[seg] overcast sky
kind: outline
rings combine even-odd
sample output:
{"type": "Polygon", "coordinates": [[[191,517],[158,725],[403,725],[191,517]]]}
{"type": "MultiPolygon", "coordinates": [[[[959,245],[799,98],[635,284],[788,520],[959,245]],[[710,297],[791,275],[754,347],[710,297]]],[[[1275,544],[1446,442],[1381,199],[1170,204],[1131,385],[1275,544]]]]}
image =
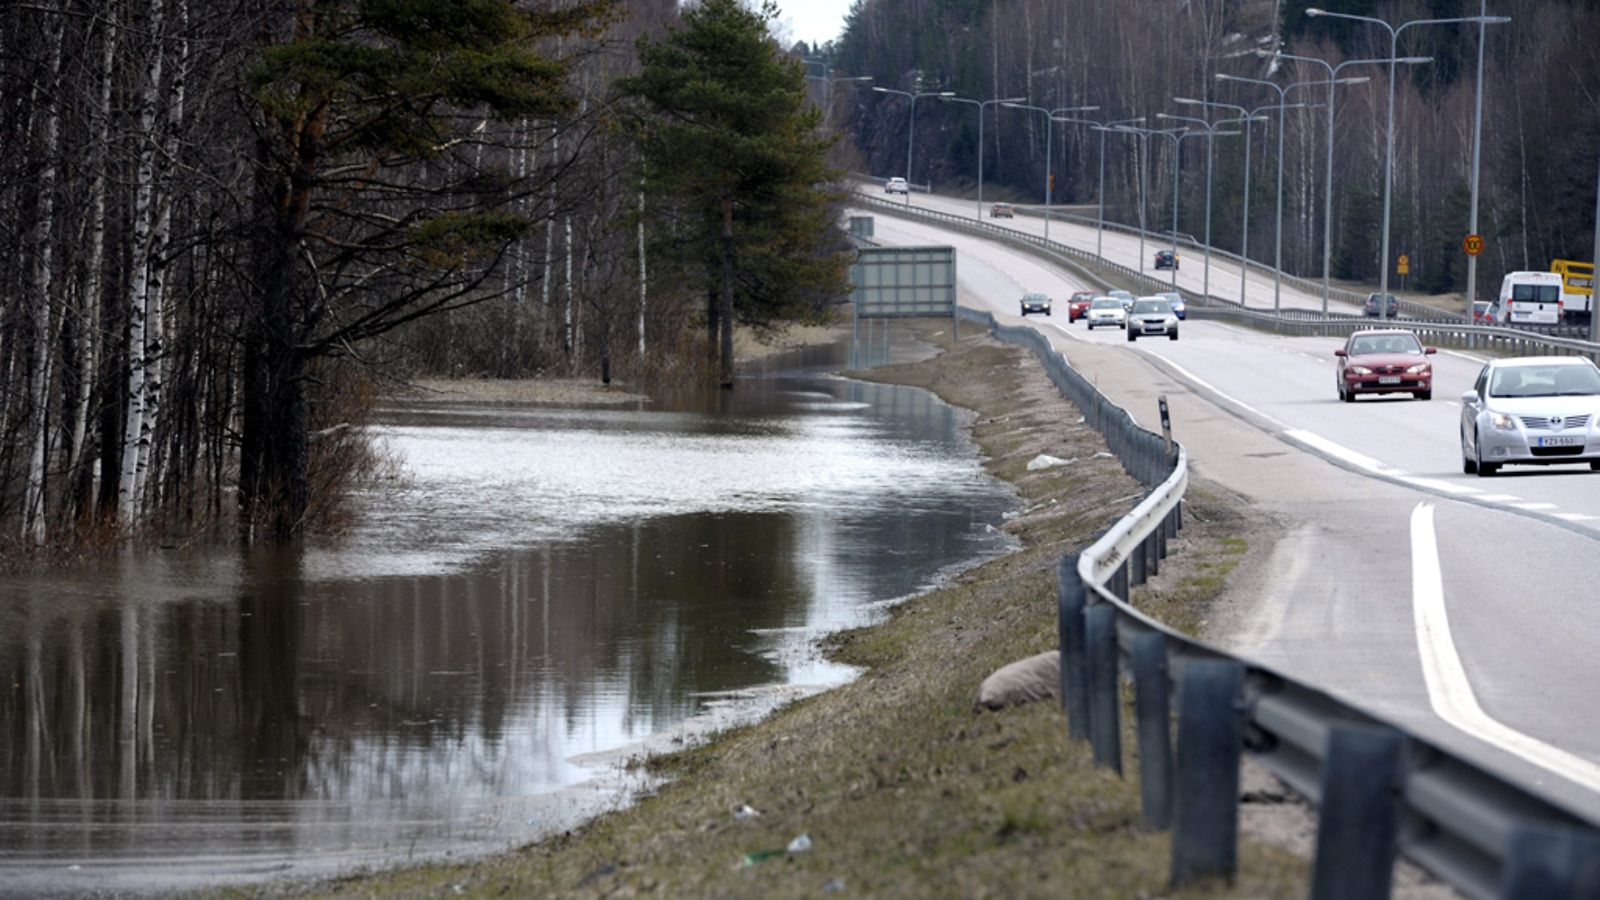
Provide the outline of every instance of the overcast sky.
{"type": "Polygon", "coordinates": [[[776,35],[786,39],[782,42],[786,48],[800,39],[814,45],[837,39],[842,31],[845,17],[853,0],[778,0],[779,14],[773,30],[776,35]]]}

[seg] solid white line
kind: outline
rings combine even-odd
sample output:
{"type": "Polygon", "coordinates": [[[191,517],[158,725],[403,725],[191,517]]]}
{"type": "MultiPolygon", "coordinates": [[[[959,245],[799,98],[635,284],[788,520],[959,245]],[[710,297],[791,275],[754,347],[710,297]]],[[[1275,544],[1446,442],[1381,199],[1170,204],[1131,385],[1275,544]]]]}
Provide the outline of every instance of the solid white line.
{"type": "Polygon", "coordinates": [[[1404,475],[1404,473],[1390,468],[1376,459],[1369,457],[1308,431],[1297,429],[1291,429],[1284,432],[1285,436],[1304,445],[1372,472],[1396,476],[1404,475]]]}
{"type": "Polygon", "coordinates": [[[1425,682],[1433,711],[1449,724],[1541,768],[1600,793],[1600,766],[1511,728],[1490,717],[1478,703],[1451,635],[1444,597],[1432,503],[1421,503],[1414,509],[1411,520],[1414,619],[1425,682]]]}
{"type": "Polygon", "coordinates": [[[1576,513],[1558,513],[1554,514],[1555,518],[1561,519],[1566,521],[1577,522],[1593,521],[1597,518],[1591,515],[1576,513]]]}
{"type": "Polygon", "coordinates": [[[1169,358],[1152,352],[1145,348],[1136,348],[1137,350],[1158,358],[1196,384],[1224,400],[1265,419],[1278,427],[1283,427],[1285,423],[1266,413],[1222,391],[1169,358]]]}
{"type": "Polygon", "coordinates": [[[1487,502],[1500,503],[1512,503],[1521,502],[1521,498],[1513,495],[1499,494],[1490,494],[1476,498],[1479,500],[1487,502]]]}
{"type": "Polygon", "coordinates": [[[1559,505],[1545,502],[1526,502],[1522,503],[1513,504],[1514,508],[1527,511],[1539,511],[1557,509],[1559,505]]]}
{"type": "Polygon", "coordinates": [[[1467,495],[1481,493],[1479,488],[1429,478],[1417,477],[1406,477],[1401,480],[1409,484],[1456,495],[1467,495]]]}

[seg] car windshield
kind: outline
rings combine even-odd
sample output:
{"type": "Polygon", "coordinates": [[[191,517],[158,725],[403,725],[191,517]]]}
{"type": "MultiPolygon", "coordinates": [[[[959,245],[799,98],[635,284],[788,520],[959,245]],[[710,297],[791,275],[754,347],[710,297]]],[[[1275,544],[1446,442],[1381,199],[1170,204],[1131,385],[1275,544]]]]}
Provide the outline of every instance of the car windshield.
{"type": "Polygon", "coordinates": [[[1133,311],[1136,314],[1164,314],[1170,311],[1170,306],[1166,300],[1140,300],[1134,304],[1133,311]]]}
{"type": "Polygon", "coordinates": [[[1046,295],[1038,293],[1029,293],[1024,296],[1024,300],[1035,303],[1039,302],[1043,302],[1047,300],[1046,295]]]}
{"type": "Polygon", "coordinates": [[[1122,299],[1126,299],[1130,300],[1134,299],[1132,294],[1126,291],[1120,290],[1114,290],[1110,292],[1110,296],[1122,299]]]}
{"type": "Polygon", "coordinates": [[[1554,303],[1560,299],[1558,286],[1554,285],[1514,284],[1512,290],[1511,300],[1516,301],[1532,301],[1544,303],[1554,303]]]}
{"type": "Polygon", "coordinates": [[[1548,365],[1523,365],[1500,368],[1494,372],[1489,385],[1489,395],[1500,397],[1582,396],[1600,394],[1600,372],[1591,366],[1582,364],[1552,364],[1548,365]]]}
{"type": "Polygon", "coordinates": [[[1122,305],[1118,300],[1106,297],[1102,297],[1093,301],[1091,309],[1121,309],[1122,305]]]}
{"type": "Polygon", "coordinates": [[[1368,335],[1356,336],[1351,339],[1346,352],[1351,356],[1375,354],[1422,354],[1423,350],[1415,336],[1410,334],[1396,334],[1392,335],[1368,335]]]}

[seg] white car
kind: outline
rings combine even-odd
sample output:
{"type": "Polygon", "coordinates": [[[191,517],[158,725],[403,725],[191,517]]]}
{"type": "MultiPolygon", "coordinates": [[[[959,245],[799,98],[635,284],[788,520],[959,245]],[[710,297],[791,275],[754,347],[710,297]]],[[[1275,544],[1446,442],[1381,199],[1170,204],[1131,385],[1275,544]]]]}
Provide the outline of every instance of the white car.
{"type": "Polygon", "coordinates": [[[1134,304],[1128,316],[1126,329],[1128,341],[1133,342],[1140,336],[1164,336],[1173,341],[1178,340],[1179,322],[1170,302],[1166,298],[1153,296],[1138,299],[1134,304]]]}
{"type": "Polygon", "coordinates": [[[1582,357],[1524,357],[1492,360],[1480,371],[1472,390],[1462,395],[1460,438],[1464,473],[1491,476],[1506,464],[1541,465],[1587,463],[1591,470],[1600,470],[1600,369],[1582,357]]]}
{"type": "Polygon", "coordinates": [[[902,177],[891,177],[886,181],[885,190],[886,193],[896,193],[909,194],[909,188],[907,180],[902,177]]]}
{"type": "Polygon", "coordinates": [[[1121,328],[1126,327],[1127,313],[1121,300],[1112,297],[1102,296],[1094,299],[1090,305],[1085,317],[1087,328],[1091,330],[1098,326],[1113,326],[1121,328]]]}

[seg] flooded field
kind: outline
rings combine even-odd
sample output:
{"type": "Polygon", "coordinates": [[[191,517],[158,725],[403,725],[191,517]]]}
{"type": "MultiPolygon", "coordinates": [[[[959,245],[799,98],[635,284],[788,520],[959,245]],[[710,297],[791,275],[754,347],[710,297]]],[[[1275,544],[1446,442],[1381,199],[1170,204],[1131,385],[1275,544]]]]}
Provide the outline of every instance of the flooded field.
{"type": "Polygon", "coordinates": [[[734,392],[674,395],[626,409],[570,409],[417,401],[386,408],[379,433],[402,464],[403,479],[361,498],[360,524],[348,537],[290,553],[211,548],[124,559],[0,585],[0,868],[0,893],[165,890],[332,872],[510,847],[624,801],[635,784],[617,762],[691,732],[760,714],[776,704],[851,676],[817,656],[813,641],[1006,546],[996,527],[1013,502],[1007,489],[984,477],[955,411],[923,392],[796,371],[745,379],[734,392]]]}

